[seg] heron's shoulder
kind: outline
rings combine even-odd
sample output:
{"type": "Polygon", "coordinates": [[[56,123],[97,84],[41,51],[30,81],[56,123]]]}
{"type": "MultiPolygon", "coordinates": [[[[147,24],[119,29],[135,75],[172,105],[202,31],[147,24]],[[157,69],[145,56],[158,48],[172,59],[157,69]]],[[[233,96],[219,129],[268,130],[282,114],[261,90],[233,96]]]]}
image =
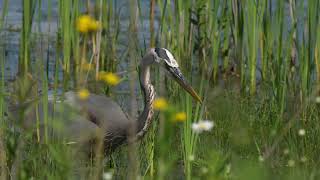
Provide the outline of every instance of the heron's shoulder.
{"type": "Polygon", "coordinates": [[[65,99],[64,101],[68,104],[74,106],[72,107],[82,106],[80,105],[84,103],[95,104],[101,104],[105,105],[116,106],[118,105],[113,99],[102,94],[90,94],[88,98],[84,100],[80,100],[76,92],[72,91],[69,91],[65,93],[65,99]]]}
{"type": "Polygon", "coordinates": [[[69,91],[65,93],[64,96],[64,102],[69,105],[78,109],[80,109],[79,103],[77,101],[77,97],[76,93],[72,91],[69,91]]]}
{"type": "Polygon", "coordinates": [[[88,100],[89,102],[93,102],[98,104],[109,105],[119,105],[110,97],[106,96],[102,94],[101,95],[95,94],[93,94],[89,96],[88,100]]]}

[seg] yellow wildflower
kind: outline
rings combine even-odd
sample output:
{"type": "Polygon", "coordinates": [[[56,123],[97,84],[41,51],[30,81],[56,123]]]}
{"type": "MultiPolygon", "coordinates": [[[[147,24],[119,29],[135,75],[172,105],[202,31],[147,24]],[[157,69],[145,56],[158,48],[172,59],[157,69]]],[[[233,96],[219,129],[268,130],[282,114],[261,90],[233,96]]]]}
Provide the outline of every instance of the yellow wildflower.
{"type": "Polygon", "coordinates": [[[155,99],[155,100],[153,104],[154,109],[159,110],[166,110],[168,106],[168,104],[165,98],[159,98],[155,99]]]}
{"type": "Polygon", "coordinates": [[[77,22],[76,26],[78,31],[82,33],[87,33],[91,31],[97,31],[101,26],[99,21],[94,20],[91,16],[87,15],[84,15],[80,16],[77,20],[77,22]]]}
{"type": "Polygon", "coordinates": [[[115,74],[111,72],[107,72],[109,73],[105,73],[102,77],[102,80],[106,82],[108,84],[112,86],[114,86],[118,84],[119,84],[120,80],[119,76],[118,76],[115,74]]]}
{"type": "Polygon", "coordinates": [[[86,89],[80,89],[78,92],[78,97],[82,100],[86,100],[90,95],[89,91],[86,89]]]}
{"type": "Polygon", "coordinates": [[[77,21],[77,30],[82,33],[86,33],[89,32],[89,27],[92,20],[92,18],[88,15],[83,15],[79,17],[77,21]]]}
{"type": "Polygon", "coordinates": [[[99,80],[103,80],[104,81],[108,84],[112,86],[113,86],[117,85],[120,81],[120,78],[115,74],[111,72],[100,72],[98,78],[99,80]]]}
{"type": "Polygon", "coordinates": [[[187,116],[185,112],[179,112],[175,114],[174,121],[179,122],[184,122],[186,120],[187,116]]]}
{"type": "Polygon", "coordinates": [[[104,76],[104,78],[105,82],[109,84],[109,85],[113,85],[113,86],[118,84],[120,82],[120,78],[115,74],[110,72],[108,73],[104,76]]]}

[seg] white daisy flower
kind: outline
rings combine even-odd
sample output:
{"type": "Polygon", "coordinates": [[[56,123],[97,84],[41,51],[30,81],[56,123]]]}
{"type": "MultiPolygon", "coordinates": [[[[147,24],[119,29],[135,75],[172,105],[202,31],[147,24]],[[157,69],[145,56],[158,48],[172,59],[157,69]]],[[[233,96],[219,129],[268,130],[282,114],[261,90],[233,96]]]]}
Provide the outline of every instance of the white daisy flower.
{"type": "Polygon", "coordinates": [[[283,153],[284,155],[288,155],[290,153],[289,149],[284,149],[283,153]]]}
{"type": "Polygon", "coordinates": [[[202,167],[201,170],[202,173],[204,174],[208,173],[208,168],[204,167],[202,167]]]}
{"type": "Polygon", "coordinates": [[[104,172],[103,175],[103,180],[111,180],[113,176],[113,173],[111,172],[104,172]]]}
{"type": "Polygon", "coordinates": [[[258,159],[259,159],[260,162],[264,162],[264,157],[260,155],[258,159]]]}
{"type": "Polygon", "coordinates": [[[214,125],[212,121],[208,120],[200,120],[200,121],[192,123],[192,130],[196,133],[200,133],[204,131],[210,131],[213,127],[214,125]]]}
{"type": "Polygon", "coordinates": [[[190,155],[188,158],[189,161],[194,161],[195,160],[195,156],[194,155],[190,155]]]}
{"type": "Polygon", "coordinates": [[[303,163],[307,162],[307,160],[306,156],[302,156],[300,160],[301,160],[302,164],[303,163]]]}
{"type": "Polygon", "coordinates": [[[291,167],[295,166],[295,161],[293,160],[289,160],[288,162],[288,166],[291,167]]]}
{"type": "Polygon", "coordinates": [[[307,132],[303,129],[300,129],[298,132],[299,136],[304,136],[306,133],[307,132]]]}

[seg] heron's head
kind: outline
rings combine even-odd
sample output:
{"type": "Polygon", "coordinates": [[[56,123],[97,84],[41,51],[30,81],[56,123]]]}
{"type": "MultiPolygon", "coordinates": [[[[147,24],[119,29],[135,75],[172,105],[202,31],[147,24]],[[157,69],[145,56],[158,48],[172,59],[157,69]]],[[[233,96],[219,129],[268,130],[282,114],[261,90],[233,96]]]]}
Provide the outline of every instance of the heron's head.
{"type": "Polygon", "coordinates": [[[157,63],[167,71],[171,78],[172,78],[183,88],[192,96],[197,100],[197,101],[202,102],[200,97],[199,96],[192,87],[186,80],[181,71],[177,62],[173,56],[171,52],[164,48],[155,48],[151,50],[154,51],[155,58],[154,59],[156,63],[157,63]]]}

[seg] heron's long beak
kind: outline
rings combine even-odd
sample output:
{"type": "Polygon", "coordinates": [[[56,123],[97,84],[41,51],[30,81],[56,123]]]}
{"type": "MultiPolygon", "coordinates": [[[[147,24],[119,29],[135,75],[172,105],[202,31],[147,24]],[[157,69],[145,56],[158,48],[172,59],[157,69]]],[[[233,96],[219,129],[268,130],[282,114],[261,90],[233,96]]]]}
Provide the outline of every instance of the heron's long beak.
{"type": "Polygon", "coordinates": [[[202,101],[198,94],[195,91],[190,84],[186,81],[179,68],[177,67],[175,67],[167,66],[168,71],[169,71],[174,78],[188,93],[196,100],[201,103],[202,103],[202,101]]]}

